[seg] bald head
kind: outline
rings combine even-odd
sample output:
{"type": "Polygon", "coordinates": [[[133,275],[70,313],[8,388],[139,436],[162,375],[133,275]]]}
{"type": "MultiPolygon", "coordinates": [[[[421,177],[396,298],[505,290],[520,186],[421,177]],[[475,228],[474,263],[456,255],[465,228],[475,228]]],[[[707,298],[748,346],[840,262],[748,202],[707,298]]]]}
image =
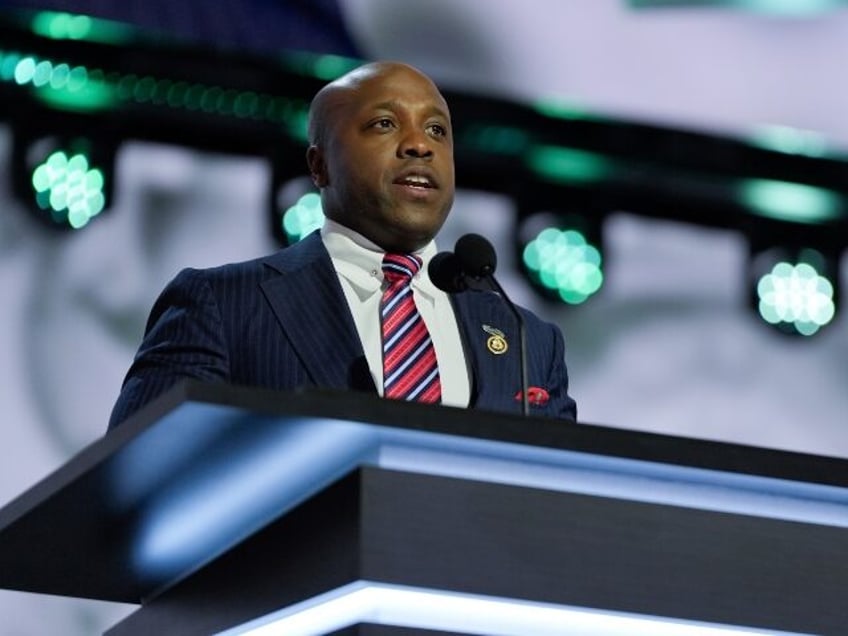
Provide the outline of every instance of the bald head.
{"type": "Polygon", "coordinates": [[[319,90],[314,97],[310,105],[308,121],[308,141],[310,145],[320,145],[326,138],[328,128],[333,121],[338,109],[345,101],[345,97],[351,97],[367,82],[399,72],[415,74],[425,81],[432,85],[434,91],[438,92],[437,88],[430,78],[416,68],[400,62],[384,61],[377,61],[360,66],[332,81],[319,90]]]}

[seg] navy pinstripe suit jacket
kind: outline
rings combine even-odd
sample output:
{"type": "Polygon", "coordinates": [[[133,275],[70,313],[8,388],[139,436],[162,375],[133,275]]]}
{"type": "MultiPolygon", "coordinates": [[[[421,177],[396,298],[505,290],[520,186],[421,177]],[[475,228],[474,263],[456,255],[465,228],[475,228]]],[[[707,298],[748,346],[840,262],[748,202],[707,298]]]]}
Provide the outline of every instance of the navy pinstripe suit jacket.
{"type": "MultiPolygon", "coordinates": [[[[165,288],[153,307],[142,342],[125,380],[108,425],[112,427],[183,378],[284,390],[306,387],[364,390],[376,392],[354,324],[335,271],[318,232],[298,243],[264,258],[203,270],[185,269],[165,288]]],[[[471,377],[472,408],[519,413],[522,405],[515,397],[520,388],[517,326],[499,298],[491,292],[469,291],[452,296],[471,377]],[[485,344],[490,335],[483,325],[500,330],[511,345],[504,354],[494,355],[485,344]]],[[[562,335],[558,329],[525,310],[529,385],[545,389],[550,397],[546,404],[531,407],[531,414],[576,419],[576,405],[569,396],[562,335]]]]}

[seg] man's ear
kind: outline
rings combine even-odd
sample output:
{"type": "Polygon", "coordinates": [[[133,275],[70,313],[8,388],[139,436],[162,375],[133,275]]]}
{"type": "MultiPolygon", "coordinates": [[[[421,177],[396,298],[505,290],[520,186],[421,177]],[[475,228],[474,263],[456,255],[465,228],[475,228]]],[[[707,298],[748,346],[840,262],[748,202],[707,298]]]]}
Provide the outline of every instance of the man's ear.
{"type": "Polygon", "coordinates": [[[328,184],[328,180],[325,163],[322,150],[316,145],[310,145],[307,150],[306,157],[312,180],[316,187],[321,188],[328,184]]]}

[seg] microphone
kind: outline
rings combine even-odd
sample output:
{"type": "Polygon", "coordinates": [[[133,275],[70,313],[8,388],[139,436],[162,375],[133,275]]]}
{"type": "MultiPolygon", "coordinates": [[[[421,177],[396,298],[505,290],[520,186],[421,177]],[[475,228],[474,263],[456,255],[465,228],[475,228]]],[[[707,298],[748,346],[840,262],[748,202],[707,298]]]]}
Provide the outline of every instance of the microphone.
{"type": "Polygon", "coordinates": [[[455,246],[455,252],[462,266],[463,271],[468,275],[478,278],[485,278],[494,275],[497,263],[495,251],[491,243],[481,235],[470,233],[459,238],[455,246]]]}
{"type": "Polygon", "coordinates": [[[451,252],[440,252],[433,257],[428,266],[428,273],[431,280],[439,289],[448,293],[455,293],[465,291],[468,287],[466,277],[462,269],[461,264],[457,256],[451,252]]]}
{"type": "Polygon", "coordinates": [[[438,254],[432,259],[428,269],[431,278],[436,286],[449,293],[467,290],[468,286],[467,277],[487,281],[505,303],[510,313],[515,317],[518,326],[519,342],[518,349],[519,357],[522,413],[529,416],[527,364],[526,355],[526,327],[523,317],[494,276],[497,264],[496,254],[493,246],[487,239],[478,234],[471,233],[463,236],[456,241],[454,253],[446,252],[438,254]]]}

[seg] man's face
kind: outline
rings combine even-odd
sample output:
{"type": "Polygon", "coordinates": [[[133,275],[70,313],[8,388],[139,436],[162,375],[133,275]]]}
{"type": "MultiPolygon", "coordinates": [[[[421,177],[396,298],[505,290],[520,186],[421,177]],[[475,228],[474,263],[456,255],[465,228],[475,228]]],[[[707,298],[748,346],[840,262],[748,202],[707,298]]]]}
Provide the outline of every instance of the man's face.
{"type": "Polygon", "coordinates": [[[391,251],[412,251],[421,247],[432,239],[444,223],[454,199],[453,141],[448,108],[441,94],[429,79],[407,66],[389,66],[351,86],[334,93],[327,111],[326,136],[321,148],[310,149],[310,164],[317,183],[321,186],[324,211],[328,217],[358,232],[384,249],[391,251]]]}

